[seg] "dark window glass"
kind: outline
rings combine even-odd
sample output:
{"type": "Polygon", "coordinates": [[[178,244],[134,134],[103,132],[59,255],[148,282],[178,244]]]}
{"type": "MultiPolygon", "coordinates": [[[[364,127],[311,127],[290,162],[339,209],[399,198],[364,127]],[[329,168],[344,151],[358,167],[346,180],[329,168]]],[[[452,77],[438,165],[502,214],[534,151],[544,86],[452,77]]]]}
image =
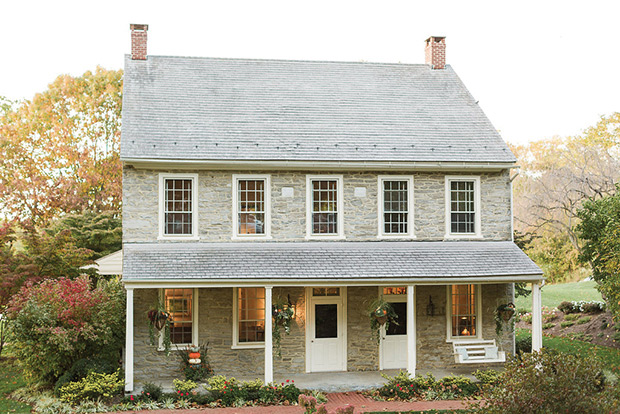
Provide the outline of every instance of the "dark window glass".
{"type": "Polygon", "coordinates": [[[315,338],[338,338],[338,323],[337,304],[315,304],[315,338]]]}
{"type": "Polygon", "coordinates": [[[398,325],[394,324],[390,324],[386,332],[387,335],[407,335],[407,302],[398,302],[396,303],[391,303],[394,310],[398,317],[396,321],[398,325]]]}

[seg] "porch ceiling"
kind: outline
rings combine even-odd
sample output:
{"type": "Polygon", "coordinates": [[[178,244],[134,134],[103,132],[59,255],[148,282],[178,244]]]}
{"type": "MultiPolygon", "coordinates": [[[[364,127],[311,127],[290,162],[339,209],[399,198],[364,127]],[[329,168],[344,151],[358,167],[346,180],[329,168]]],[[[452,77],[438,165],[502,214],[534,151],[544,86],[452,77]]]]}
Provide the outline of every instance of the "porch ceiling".
{"type": "Polygon", "coordinates": [[[396,281],[414,283],[495,282],[529,281],[542,279],[542,271],[512,242],[469,241],[465,242],[357,242],[257,243],[172,243],[124,244],[123,279],[127,282],[196,282],[222,284],[240,281],[250,283],[266,281],[272,284],[304,284],[332,282],[347,283],[371,282],[378,284],[396,281]]]}

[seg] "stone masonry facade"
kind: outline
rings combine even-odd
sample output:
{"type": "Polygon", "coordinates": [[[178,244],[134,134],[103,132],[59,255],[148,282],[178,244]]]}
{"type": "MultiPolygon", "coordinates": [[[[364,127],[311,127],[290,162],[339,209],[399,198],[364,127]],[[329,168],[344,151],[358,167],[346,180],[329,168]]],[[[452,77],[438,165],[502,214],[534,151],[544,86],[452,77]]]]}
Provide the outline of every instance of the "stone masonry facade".
{"type": "MultiPolygon", "coordinates": [[[[136,242],[156,242],[158,235],[158,175],[159,171],[137,169],[125,167],[123,179],[123,241],[127,243],[136,242]]],[[[199,171],[197,195],[198,234],[201,242],[230,242],[233,234],[232,175],[238,173],[268,174],[263,172],[219,171],[199,171]]],[[[316,172],[271,172],[271,241],[305,241],[306,223],[306,174],[316,175],[316,172]],[[283,188],[292,188],[294,194],[290,197],[283,195],[283,188]]],[[[390,174],[366,172],[353,173],[343,173],[344,205],[344,233],[346,240],[355,241],[377,240],[378,228],[378,176],[390,174]],[[365,188],[365,196],[355,196],[355,188],[365,188]]],[[[412,174],[414,181],[413,201],[414,229],[416,240],[423,241],[443,240],[445,233],[445,174],[417,172],[412,174]]],[[[511,240],[510,185],[508,171],[480,174],[481,204],[480,208],[482,237],[486,240],[511,240]]]]}
{"type": "MultiPolygon", "coordinates": [[[[200,342],[209,344],[208,357],[215,373],[245,379],[261,378],[264,374],[264,352],[263,348],[237,349],[233,348],[233,288],[199,288],[199,307],[198,324],[200,342]]],[[[432,286],[421,285],[416,287],[417,367],[422,374],[425,369],[441,368],[445,369],[456,368],[451,344],[446,342],[447,326],[447,287],[438,285],[432,286]],[[425,315],[429,296],[435,305],[436,312],[434,316],[425,315]]],[[[182,378],[179,359],[173,351],[168,357],[155,346],[150,346],[146,312],[157,301],[158,289],[136,289],[134,301],[134,359],[135,379],[138,384],[146,382],[169,383],[175,378],[182,378]]],[[[379,347],[371,332],[366,312],[368,305],[380,292],[376,286],[355,287],[349,286],[347,290],[347,371],[379,370],[379,347]]],[[[301,287],[274,287],[274,297],[286,298],[288,294],[296,307],[296,317],[292,325],[290,335],[282,334],[281,357],[274,356],[274,375],[294,378],[294,374],[305,372],[305,290],[301,287]]],[[[490,284],[481,286],[482,300],[482,338],[495,339],[495,326],[493,311],[498,305],[512,300],[513,284],[490,284]]],[[[501,346],[505,351],[513,352],[513,337],[505,333],[501,346]]],[[[486,368],[494,366],[485,363],[486,368]]]]}

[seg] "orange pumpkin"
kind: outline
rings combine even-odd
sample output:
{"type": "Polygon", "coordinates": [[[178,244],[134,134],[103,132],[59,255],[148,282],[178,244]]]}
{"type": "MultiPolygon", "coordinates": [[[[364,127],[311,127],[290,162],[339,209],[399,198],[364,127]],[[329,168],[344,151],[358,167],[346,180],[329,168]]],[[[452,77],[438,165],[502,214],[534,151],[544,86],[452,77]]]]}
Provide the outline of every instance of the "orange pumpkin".
{"type": "Polygon", "coordinates": [[[199,359],[200,357],[200,353],[196,352],[197,353],[189,353],[189,359],[199,359]]]}

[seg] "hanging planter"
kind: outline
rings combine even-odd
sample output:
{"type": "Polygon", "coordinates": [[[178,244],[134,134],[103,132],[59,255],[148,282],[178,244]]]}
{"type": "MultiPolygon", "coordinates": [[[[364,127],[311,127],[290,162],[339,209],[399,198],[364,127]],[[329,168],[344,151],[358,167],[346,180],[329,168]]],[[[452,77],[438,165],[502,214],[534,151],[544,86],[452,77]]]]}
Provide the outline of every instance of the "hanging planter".
{"type": "Polygon", "coordinates": [[[291,323],[294,316],[293,308],[289,298],[287,302],[278,297],[274,302],[272,308],[272,314],[274,321],[272,329],[273,344],[277,356],[281,358],[281,348],[280,344],[281,340],[281,333],[280,329],[283,328],[286,335],[290,334],[291,323]]]}
{"type": "Polygon", "coordinates": [[[397,321],[398,317],[391,304],[387,302],[382,298],[378,298],[369,305],[368,312],[371,330],[379,343],[380,341],[380,330],[383,325],[387,331],[391,323],[392,324],[398,325],[397,321]]]}
{"type": "Polygon", "coordinates": [[[157,306],[151,309],[147,313],[147,318],[149,321],[149,329],[150,345],[158,345],[158,341],[156,339],[155,330],[162,335],[162,344],[167,356],[169,355],[171,346],[170,331],[170,324],[172,319],[170,313],[166,311],[162,303],[158,303],[157,306]]]}
{"type": "Polygon", "coordinates": [[[509,323],[513,317],[515,313],[515,305],[512,303],[506,303],[498,306],[494,312],[494,317],[496,324],[496,334],[499,340],[501,339],[503,332],[504,324],[509,323]]]}

